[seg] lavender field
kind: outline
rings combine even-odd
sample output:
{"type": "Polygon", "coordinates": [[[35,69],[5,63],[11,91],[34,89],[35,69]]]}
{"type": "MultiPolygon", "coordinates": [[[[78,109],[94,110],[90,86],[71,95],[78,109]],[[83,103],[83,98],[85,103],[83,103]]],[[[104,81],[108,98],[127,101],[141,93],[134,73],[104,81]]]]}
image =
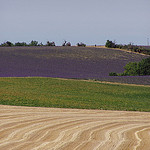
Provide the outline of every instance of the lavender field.
{"type": "Polygon", "coordinates": [[[45,77],[71,78],[84,79],[95,79],[103,81],[119,82],[126,83],[142,84],[146,84],[150,85],[150,76],[138,77],[110,77],[107,75],[111,72],[116,72],[120,73],[124,71],[123,67],[129,62],[139,61],[150,56],[143,55],[117,50],[103,48],[77,47],[0,47],[0,77],[30,77],[34,76],[45,77]]]}

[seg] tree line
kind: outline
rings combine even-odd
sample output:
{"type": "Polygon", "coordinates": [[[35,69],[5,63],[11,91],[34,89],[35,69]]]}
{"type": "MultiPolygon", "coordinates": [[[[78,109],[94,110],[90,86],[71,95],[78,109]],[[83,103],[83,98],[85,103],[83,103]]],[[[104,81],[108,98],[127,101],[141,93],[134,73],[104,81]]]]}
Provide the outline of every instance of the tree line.
{"type": "Polygon", "coordinates": [[[130,43],[127,45],[120,44],[116,44],[116,43],[109,40],[108,39],[105,45],[105,47],[112,48],[117,48],[127,50],[134,52],[142,53],[145,54],[150,55],[150,49],[145,48],[145,47],[134,45],[131,43],[130,43]]]}
{"type": "MultiPolygon", "coordinates": [[[[56,46],[55,42],[51,41],[53,42],[47,41],[48,42],[44,45],[41,41],[41,43],[37,43],[39,42],[37,41],[32,40],[28,45],[26,42],[21,42],[13,43],[9,41],[5,42],[1,44],[0,45],[2,47],[6,47],[21,46],[56,46]]],[[[71,43],[66,41],[64,41],[62,45],[63,46],[71,46],[71,43]]],[[[79,43],[78,43],[75,45],[84,47],[87,45],[81,42],[79,43]]]]}
{"type": "MultiPolygon", "coordinates": [[[[145,47],[134,45],[131,43],[127,45],[120,44],[116,44],[116,43],[109,40],[107,40],[105,46],[105,47],[112,48],[117,48],[127,50],[129,50],[133,52],[136,52],[145,54],[150,55],[150,49],[145,48],[145,47]]],[[[25,42],[21,42],[13,43],[9,41],[5,42],[1,44],[0,43],[0,47],[5,47],[20,46],[56,46],[55,42],[51,41],[53,42],[47,41],[47,43],[45,44],[41,43],[43,42],[39,43],[38,42],[38,41],[33,40],[28,44],[25,42]]],[[[64,41],[62,45],[63,46],[71,46],[71,43],[66,41],[64,41]]],[[[79,46],[86,47],[86,44],[81,42],[79,43],[77,43],[76,46],[79,46]]],[[[95,46],[96,48],[96,45],[95,46]]]]}

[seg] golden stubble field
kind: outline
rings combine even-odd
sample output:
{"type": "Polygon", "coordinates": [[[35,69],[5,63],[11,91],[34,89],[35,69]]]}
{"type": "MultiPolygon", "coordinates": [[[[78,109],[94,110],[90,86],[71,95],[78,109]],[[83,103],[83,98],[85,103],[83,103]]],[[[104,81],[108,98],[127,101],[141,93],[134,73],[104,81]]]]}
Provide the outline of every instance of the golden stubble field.
{"type": "Polygon", "coordinates": [[[150,112],[134,112],[116,111],[94,110],[63,109],[55,108],[42,108],[14,106],[6,106],[0,105],[0,150],[150,150],[150,112]]]}

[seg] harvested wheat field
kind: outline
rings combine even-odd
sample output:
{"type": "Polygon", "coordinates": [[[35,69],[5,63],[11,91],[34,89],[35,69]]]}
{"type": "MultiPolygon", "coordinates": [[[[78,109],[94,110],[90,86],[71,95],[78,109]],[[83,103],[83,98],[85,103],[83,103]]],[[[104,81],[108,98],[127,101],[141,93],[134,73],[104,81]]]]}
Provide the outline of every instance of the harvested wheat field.
{"type": "Polygon", "coordinates": [[[94,110],[69,109],[49,108],[28,107],[14,106],[4,106],[0,105],[0,150],[54,150],[58,149],[65,150],[80,150],[78,149],[87,150],[139,150],[150,150],[150,113],[146,112],[134,112],[116,111],[94,110]]]}

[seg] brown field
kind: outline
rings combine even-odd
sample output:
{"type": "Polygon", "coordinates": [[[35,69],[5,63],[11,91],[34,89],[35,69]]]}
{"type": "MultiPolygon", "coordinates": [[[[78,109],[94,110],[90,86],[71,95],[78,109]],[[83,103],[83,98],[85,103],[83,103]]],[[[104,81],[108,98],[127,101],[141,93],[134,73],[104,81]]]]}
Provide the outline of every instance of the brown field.
{"type": "Polygon", "coordinates": [[[55,108],[39,108],[15,106],[4,106],[0,105],[0,150],[149,150],[150,148],[150,113],[146,112],[134,112],[116,111],[94,110],[63,109],[55,108]]]}

